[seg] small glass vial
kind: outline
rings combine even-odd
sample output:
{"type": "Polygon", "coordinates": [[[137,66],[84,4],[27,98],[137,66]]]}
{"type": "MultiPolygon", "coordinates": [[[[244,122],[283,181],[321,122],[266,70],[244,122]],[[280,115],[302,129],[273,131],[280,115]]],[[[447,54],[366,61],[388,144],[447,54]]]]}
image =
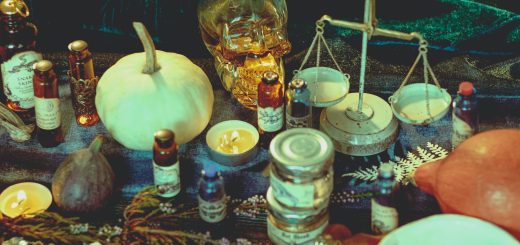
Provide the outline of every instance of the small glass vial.
{"type": "Polygon", "coordinates": [[[290,82],[288,91],[286,93],[286,129],[295,128],[312,128],[312,107],[310,101],[310,92],[307,88],[307,84],[304,80],[300,79],[295,79],[290,82]]]}
{"type": "Polygon", "coordinates": [[[54,71],[53,70],[53,64],[47,60],[41,60],[34,64],[34,74],[33,79],[35,111],[36,117],[36,125],[37,139],[43,147],[53,147],[58,145],[64,141],[63,134],[61,128],[61,119],[60,102],[58,88],[58,80],[54,71]]]}
{"type": "Polygon", "coordinates": [[[333,171],[334,151],[333,144],[329,137],[322,132],[315,129],[307,128],[293,128],[285,131],[277,135],[273,140],[270,146],[269,151],[271,160],[270,177],[270,185],[277,201],[283,206],[294,210],[299,209],[315,209],[321,206],[328,205],[333,188],[333,171]]]}
{"type": "Polygon", "coordinates": [[[30,12],[25,3],[21,0],[2,0],[0,3],[0,26],[0,56],[3,90],[7,107],[18,114],[26,123],[30,122],[34,122],[34,106],[35,108],[33,81],[33,65],[38,61],[42,60],[42,55],[35,51],[37,31],[36,26],[26,20],[30,12]]]}
{"type": "Polygon", "coordinates": [[[86,127],[92,126],[98,123],[99,119],[95,105],[95,100],[97,81],[97,77],[95,76],[92,55],[88,48],[88,44],[82,40],[77,40],[70,43],[68,46],[70,52],[68,57],[69,65],[69,76],[72,99],[72,103],[74,110],[77,124],[86,127]]]}
{"type": "Polygon", "coordinates": [[[397,207],[397,196],[398,184],[395,179],[394,166],[393,164],[385,163],[380,166],[377,180],[375,181],[371,203],[371,226],[373,234],[385,234],[397,228],[399,223],[397,207]]]}
{"type": "Polygon", "coordinates": [[[179,194],[181,190],[180,165],[178,158],[178,151],[174,133],[168,129],[163,129],[158,131],[154,134],[153,157],[153,163],[154,183],[160,196],[167,198],[173,197],[179,194]]]}
{"type": "Polygon", "coordinates": [[[272,71],[268,71],[262,74],[262,82],[258,84],[258,102],[257,107],[258,125],[260,136],[260,143],[263,148],[268,148],[271,141],[278,133],[282,131],[283,123],[284,95],[284,85],[279,79],[278,74],[272,71]]]}
{"type": "Polygon", "coordinates": [[[460,83],[457,95],[453,102],[452,121],[453,126],[452,135],[452,150],[454,148],[465,140],[473,135],[478,132],[479,125],[477,107],[476,90],[471,82],[464,81],[460,83]]]}
{"type": "Polygon", "coordinates": [[[225,190],[224,181],[220,173],[216,171],[215,165],[208,165],[202,172],[201,178],[198,184],[198,193],[199,213],[201,218],[205,221],[209,223],[216,223],[222,221],[226,217],[227,213],[226,195],[225,190]]]}

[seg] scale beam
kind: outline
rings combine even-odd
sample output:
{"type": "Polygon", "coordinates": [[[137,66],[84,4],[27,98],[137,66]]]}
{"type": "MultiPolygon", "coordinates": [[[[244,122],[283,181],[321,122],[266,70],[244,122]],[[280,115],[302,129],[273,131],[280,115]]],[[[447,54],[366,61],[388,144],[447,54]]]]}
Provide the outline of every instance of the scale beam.
{"type": "Polygon", "coordinates": [[[374,27],[365,23],[361,23],[334,19],[327,15],[325,15],[320,18],[320,20],[318,21],[327,22],[331,25],[360,31],[369,33],[369,36],[381,36],[398,39],[410,41],[416,38],[420,42],[426,41],[421,34],[416,32],[408,33],[374,27]]]}

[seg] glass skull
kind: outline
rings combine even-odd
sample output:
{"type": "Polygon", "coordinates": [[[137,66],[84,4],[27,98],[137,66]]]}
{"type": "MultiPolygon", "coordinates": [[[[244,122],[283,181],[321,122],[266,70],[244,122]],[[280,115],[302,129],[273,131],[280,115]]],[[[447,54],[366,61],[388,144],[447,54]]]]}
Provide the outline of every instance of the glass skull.
{"type": "Polygon", "coordinates": [[[250,109],[256,110],[257,96],[257,87],[262,73],[269,70],[277,72],[283,82],[284,72],[282,57],[291,50],[291,45],[287,38],[287,8],[284,0],[199,0],[198,17],[202,38],[207,48],[214,58],[216,70],[225,89],[231,92],[240,103],[250,109]]]}

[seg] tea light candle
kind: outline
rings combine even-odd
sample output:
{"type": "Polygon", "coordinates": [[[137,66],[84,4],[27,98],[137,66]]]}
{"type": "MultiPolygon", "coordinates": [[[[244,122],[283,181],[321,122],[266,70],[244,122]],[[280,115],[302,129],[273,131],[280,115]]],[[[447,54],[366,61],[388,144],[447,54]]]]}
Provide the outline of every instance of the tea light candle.
{"type": "Polygon", "coordinates": [[[0,195],[0,211],[5,215],[11,218],[13,218],[23,214],[33,214],[44,211],[52,204],[52,196],[50,190],[46,187],[40,184],[32,182],[26,182],[13,185],[5,189],[0,195]]]}
{"type": "Polygon", "coordinates": [[[230,120],[221,122],[213,126],[208,132],[206,136],[206,142],[210,149],[210,157],[219,163],[226,165],[238,165],[247,162],[251,157],[255,155],[257,151],[256,146],[259,139],[259,135],[257,129],[247,122],[236,120],[230,120]]]}

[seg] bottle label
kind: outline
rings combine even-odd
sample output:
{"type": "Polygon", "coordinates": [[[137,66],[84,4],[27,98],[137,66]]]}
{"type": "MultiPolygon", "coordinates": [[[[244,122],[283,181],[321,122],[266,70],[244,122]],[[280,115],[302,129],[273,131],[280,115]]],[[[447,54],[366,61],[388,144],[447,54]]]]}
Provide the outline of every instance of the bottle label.
{"type": "Polygon", "coordinates": [[[311,116],[310,114],[304,117],[293,117],[286,113],[286,125],[287,129],[294,128],[307,128],[311,127],[311,116]]]}
{"type": "Polygon", "coordinates": [[[41,54],[31,51],[25,51],[27,52],[22,52],[15,55],[10,59],[1,64],[1,70],[3,81],[4,92],[8,100],[18,103],[18,106],[25,109],[31,108],[35,106],[33,84],[33,64],[42,59],[41,54]]]}
{"type": "Polygon", "coordinates": [[[310,208],[314,207],[314,200],[315,188],[312,183],[306,184],[295,184],[287,182],[281,180],[271,171],[270,178],[270,182],[273,192],[275,199],[281,203],[287,206],[291,207],[306,208],[310,208]]]}
{"type": "Polygon", "coordinates": [[[288,232],[281,229],[271,222],[271,219],[267,218],[267,229],[268,237],[277,239],[287,244],[303,244],[313,240],[322,234],[322,233],[327,226],[328,225],[328,221],[324,223],[315,229],[310,231],[295,233],[297,232],[288,232]]]}
{"type": "Polygon", "coordinates": [[[153,166],[154,180],[155,185],[160,196],[165,197],[172,197],[176,195],[180,192],[181,188],[180,177],[179,162],[177,161],[176,163],[170,166],[162,166],[158,165],[154,162],[153,166]]]}
{"type": "Polygon", "coordinates": [[[34,97],[34,102],[36,119],[36,123],[39,128],[46,130],[52,130],[58,128],[61,124],[60,100],[57,98],[42,98],[34,97]]]}
{"type": "Polygon", "coordinates": [[[397,228],[398,226],[398,213],[396,209],[391,207],[387,207],[379,204],[372,198],[371,205],[371,221],[372,231],[376,234],[385,234],[397,228]]]}
{"type": "Polygon", "coordinates": [[[452,136],[452,148],[454,148],[461,143],[470,137],[474,134],[474,132],[470,125],[454,114],[453,113],[452,120],[453,127],[452,136]]]}
{"type": "Polygon", "coordinates": [[[224,195],[220,200],[213,202],[209,202],[204,200],[199,196],[198,195],[199,209],[199,213],[202,219],[207,222],[211,223],[215,223],[220,221],[224,219],[225,218],[227,214],[226,198],[224,195]]]}
{"type": "Polygon", "coordinates": [[[257,108],[258,110],[258,125],[263,131],[270,132],[275,132],[281,129],[283,125],[283,107],[281,106],[276,108],[270,107],[263,108],[259,107],[257,108]]]}

